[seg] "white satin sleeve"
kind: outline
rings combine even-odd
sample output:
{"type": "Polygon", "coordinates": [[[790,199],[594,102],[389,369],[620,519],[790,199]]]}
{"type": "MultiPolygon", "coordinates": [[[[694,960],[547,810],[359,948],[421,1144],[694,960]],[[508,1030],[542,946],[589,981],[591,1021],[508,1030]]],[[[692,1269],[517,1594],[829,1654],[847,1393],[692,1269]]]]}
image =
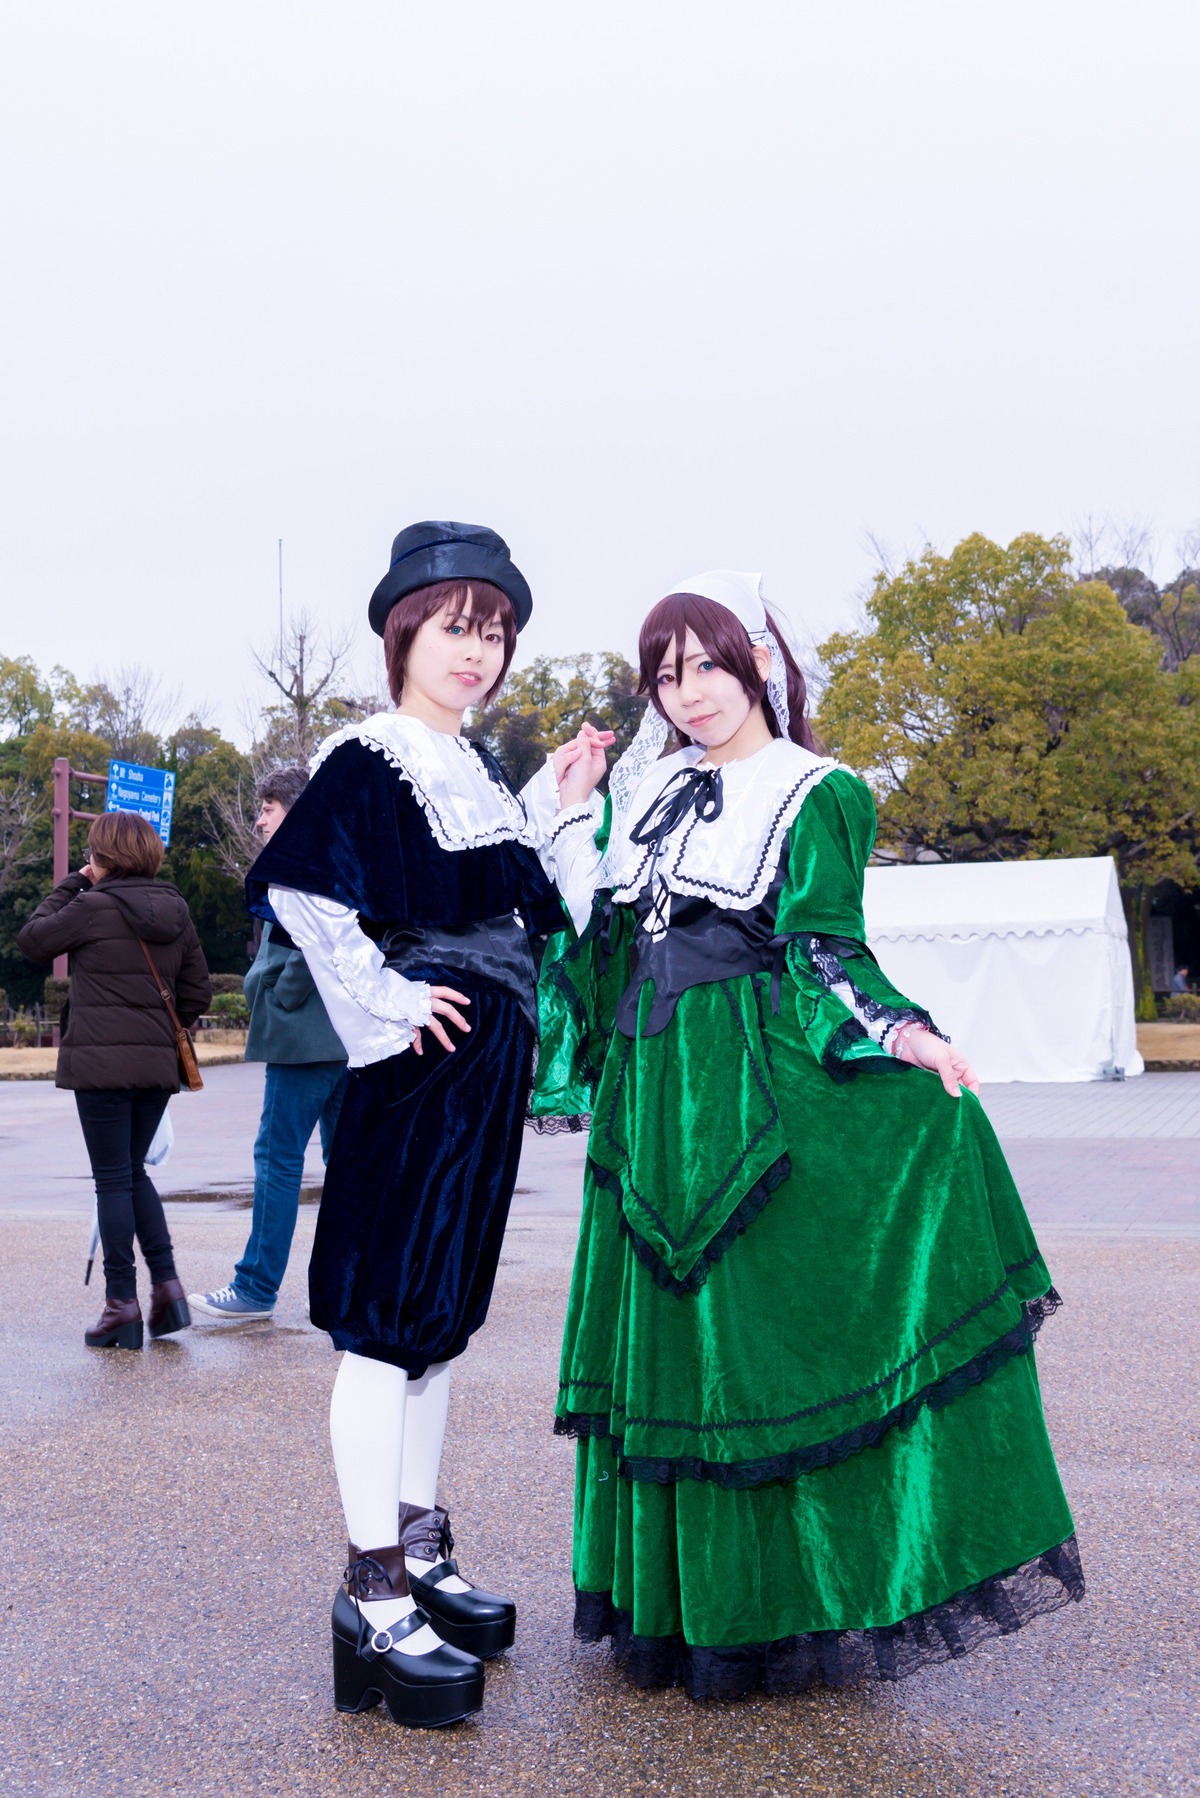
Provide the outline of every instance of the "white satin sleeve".
{"type": "Polygon", "coordinates": [[[350,1067],[359,1067],[386,1059],[410,1047],[416,1029],[430,1021],[432,991],[427,983],[411,981],[387,967],[380,949],[362,930],[354,910],[328,899],[289,888],[270,886],[269,899],[276,917],[303,954],[331,1021],[346,1050],[350,1067]]]}
{"type": "Polygon", "coordinates": [[[595,792],[583,803],[561,809],[551,757],[525,787],[520,796],[528,818],[537,833],[539,858],[548,877],[554,882],[571,916],[577,932],[582,933],[591,915],[593,896],[599,883],[600,854],[594,840],[603,815],[603,802],[595,792]]]}

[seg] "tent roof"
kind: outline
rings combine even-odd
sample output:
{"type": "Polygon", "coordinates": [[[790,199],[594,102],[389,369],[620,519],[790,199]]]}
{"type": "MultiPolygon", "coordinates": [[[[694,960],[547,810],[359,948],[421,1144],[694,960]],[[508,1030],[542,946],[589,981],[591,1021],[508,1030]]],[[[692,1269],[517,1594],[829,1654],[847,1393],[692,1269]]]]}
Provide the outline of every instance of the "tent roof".
{"type": "Polygon", "coordinates": [[[1126,932],[1114,862],[1108,857],[966,864],[911,864],[866,870],[864,901],[868,941],[879,942],[921,939],[1100,933],[1125,938],[1126,932]]]}

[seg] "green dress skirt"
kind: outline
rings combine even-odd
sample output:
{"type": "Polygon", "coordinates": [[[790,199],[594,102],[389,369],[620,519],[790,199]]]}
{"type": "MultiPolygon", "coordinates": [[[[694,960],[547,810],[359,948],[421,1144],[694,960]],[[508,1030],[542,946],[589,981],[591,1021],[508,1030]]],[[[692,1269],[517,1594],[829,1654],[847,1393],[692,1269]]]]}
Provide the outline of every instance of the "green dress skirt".
{"type": "Polygon", "coordinates": [[[864,945],[861,875],[873,841],[874,806],[864,785],[840,770],[816,787],[791,829],[777,897],[772,967],[686,987],[666,1028],[646,1033],[654,981],[641,986],[636,1035],[615,1029],[616,1006],[628,987],[635,909],[598,900],[587,931],[553,940],[541,981],[542,1033],[535,1115],[592,1114],[580,1236],[565,1327],[556,1429],[578,1438],[574,1538],[577,1633],[608,1638],[638,1684],[682,1684],[696,1698],[893,1678],[966,1651],[1084,1593],[1071,1519],[1043,1419],[1032,1341],[1058,1299],[987,1115],[973,1095],[949,1096],[936,1076],[883,1054],[869,1020],[927,1015],[892,988],[864,945]]]}

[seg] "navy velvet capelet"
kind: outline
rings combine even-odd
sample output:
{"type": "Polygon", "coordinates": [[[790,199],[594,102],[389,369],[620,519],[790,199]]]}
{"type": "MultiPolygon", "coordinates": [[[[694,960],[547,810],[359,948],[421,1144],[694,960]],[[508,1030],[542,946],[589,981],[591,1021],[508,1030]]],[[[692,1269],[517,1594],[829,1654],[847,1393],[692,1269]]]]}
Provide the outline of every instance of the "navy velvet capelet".
{"type": "MultiPolygon", "coordinates": [[[[548,934],[564,927],[562,906],[534,851],[515,840],[449,851],[438,844],[412,787],[384,756],[352,738],[338,746],[323,762],[253,864],[246,879],[246,903],[252,915],[273,920],[267,889],[274,884],[326,897],[358,911],[368,934],[376,938],[385,926],[458,926],[519,911],[530,934],[548,934]]],[[[478,744],[472,745],[492,780],[511,789],[496,760],[478,744]]]]}

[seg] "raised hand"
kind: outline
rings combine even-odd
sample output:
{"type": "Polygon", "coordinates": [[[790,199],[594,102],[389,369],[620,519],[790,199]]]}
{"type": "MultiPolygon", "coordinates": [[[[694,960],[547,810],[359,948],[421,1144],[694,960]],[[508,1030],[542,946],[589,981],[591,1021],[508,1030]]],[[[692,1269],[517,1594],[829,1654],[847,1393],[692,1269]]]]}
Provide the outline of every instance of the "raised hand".
{"type": "MultiPolygon", "coordinates": [[[[439,1020],[444,1017],[455,1025],[461,1032],[469,1033],[472,1027],[456,1008],[457,1005],[468,1006],[471,1002],[468,997],[448,987],[435,985],[431,987],[432,1015],[426,1027],[448,1052],[455,1053],[456,1046],[448,1035],[445,1027],[439,1020]]],[[[424,1053],[421,1028],[414,1030],[412,1046],[417,1056],[424,1053]]]]}
{"type": "Polygon", "coordinates": [[[605,772],[607,750],[615,741],[615,734],[584,722],[576,737],[556,750],[553,757],[555,775],[558,786],[560,809],[586,802],[605,772]]]}

